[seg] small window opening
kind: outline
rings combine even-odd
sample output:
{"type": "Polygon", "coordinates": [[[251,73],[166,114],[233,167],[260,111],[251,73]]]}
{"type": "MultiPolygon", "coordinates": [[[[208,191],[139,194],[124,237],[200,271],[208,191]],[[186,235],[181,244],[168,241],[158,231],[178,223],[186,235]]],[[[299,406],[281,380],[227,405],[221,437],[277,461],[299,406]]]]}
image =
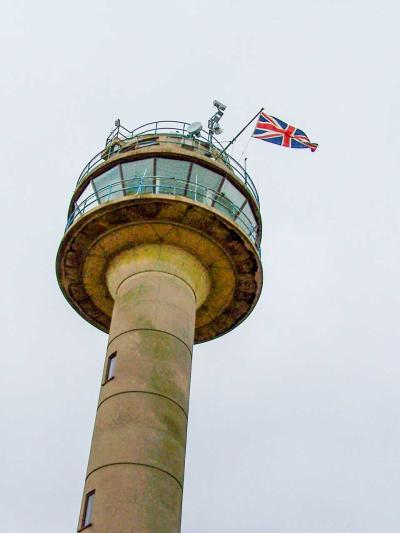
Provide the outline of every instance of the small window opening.
{"type": "Polygon", "coordinates": [[[84,510],[82,519],[82,523],[81,527],[84,528],[89,526],[92,524],[92,520],[93,508],[95,491],[94,490],[86,494],[86,496],[84,510]]]}
{"type": "Polygon", "coordinates": [[[158,144],[158,137],[153,137],[146,139],[138,140],[137,145],[138,148],[154,145],[158,144]]]}
{"type": "Polygon", "coordinates": [[[113,352],[108,358],[106,371],[105,382],[106,382],[114,378],[115,376],[116,360],[117,352],[113,352]]]}

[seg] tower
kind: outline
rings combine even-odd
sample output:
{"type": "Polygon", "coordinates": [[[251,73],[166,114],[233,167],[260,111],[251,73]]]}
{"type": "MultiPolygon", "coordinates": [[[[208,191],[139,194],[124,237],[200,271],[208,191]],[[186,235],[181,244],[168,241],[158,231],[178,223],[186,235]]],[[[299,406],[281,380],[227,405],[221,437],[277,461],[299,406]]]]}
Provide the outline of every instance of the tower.
{"type": "MultiPolygon", "coordinates": [[[[230,331],[248,316],[257,302],[262,287],[262,271],[260,258],[261,222],[257,192],[245,169],[225,152],[212,135],[219,132],[218,118],[209,122],[209,132],[203,131],[200,123],[164,122],[150,123],[131,131],[121,126],[119,120],[107,140],[105,148],[87,164],[80,176],[69,206],[67,226],[57,254],[57,277],[65,298],[82,317],[109,335],[96,418],[77,531],[87,530],[96,533],[179,533],[180,527],[192,353],[193,344],[211,340],[230,331]]],[[[215,102],[216,107],[220,117],[222,104],[215,102]]]]}

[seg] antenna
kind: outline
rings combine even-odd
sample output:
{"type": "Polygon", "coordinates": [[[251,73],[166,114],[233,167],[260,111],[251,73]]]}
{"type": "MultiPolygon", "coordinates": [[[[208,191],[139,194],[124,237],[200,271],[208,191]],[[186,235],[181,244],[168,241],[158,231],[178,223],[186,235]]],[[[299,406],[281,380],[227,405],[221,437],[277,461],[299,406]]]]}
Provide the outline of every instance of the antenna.
{"type": "Polygon", "coordinates": [[[187,131],[190,137],[199,136],[203,127],[201,122],[193,122],[188,126],[187,131]]]}
{"type": "MultiPolygon", "coordinates": [[[[213,105],[217,108],[217,112],[209,119],[208,123],[209,133],[208,137],[209,147],[211,151],[212,140],[213,136],[221,134],[223,130],[219,124],[219,121],[222,117],[226,109],[226,105],[217,100],[213,100],[213,105]]],[[[211,152],[208,153],[211,155],[211,152]]]]}

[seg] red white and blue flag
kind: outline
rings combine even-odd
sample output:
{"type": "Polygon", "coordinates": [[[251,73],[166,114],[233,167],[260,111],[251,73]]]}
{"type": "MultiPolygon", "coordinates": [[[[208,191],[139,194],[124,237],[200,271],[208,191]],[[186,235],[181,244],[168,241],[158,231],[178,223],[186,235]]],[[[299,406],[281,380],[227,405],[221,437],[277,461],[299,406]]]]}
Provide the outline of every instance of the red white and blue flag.
{"type": "Polygon", "coordinates": [[[286,147],[293,148],[309,148],[313,153],[317,148],[318,144],[310,142],[310,140],[306,134],[301,130],[284,122],[277,118],[262,112],[261,111],[254,132],[252,136],[259,139],[286,147]]]}

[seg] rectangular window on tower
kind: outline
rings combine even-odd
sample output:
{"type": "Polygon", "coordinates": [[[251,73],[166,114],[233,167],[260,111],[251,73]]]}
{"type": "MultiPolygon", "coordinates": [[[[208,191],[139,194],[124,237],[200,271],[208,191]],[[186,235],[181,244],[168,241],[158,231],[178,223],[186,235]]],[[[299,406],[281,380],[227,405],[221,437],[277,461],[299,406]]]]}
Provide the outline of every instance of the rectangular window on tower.
{"type": "Polygon", "coordinates": [[[85,502],[82,517],[81,530],[91,525],[92,523],[93,508],[95,492],[94,490],[86,494],[85,502]]]}
{"type": "Polygon", "coordinates": [[[104,383],[108,382],[109,381],[115,377],[116,360],[117,352],[114,352],[108,357],[107,362],[105,376],[104,383]]]}

